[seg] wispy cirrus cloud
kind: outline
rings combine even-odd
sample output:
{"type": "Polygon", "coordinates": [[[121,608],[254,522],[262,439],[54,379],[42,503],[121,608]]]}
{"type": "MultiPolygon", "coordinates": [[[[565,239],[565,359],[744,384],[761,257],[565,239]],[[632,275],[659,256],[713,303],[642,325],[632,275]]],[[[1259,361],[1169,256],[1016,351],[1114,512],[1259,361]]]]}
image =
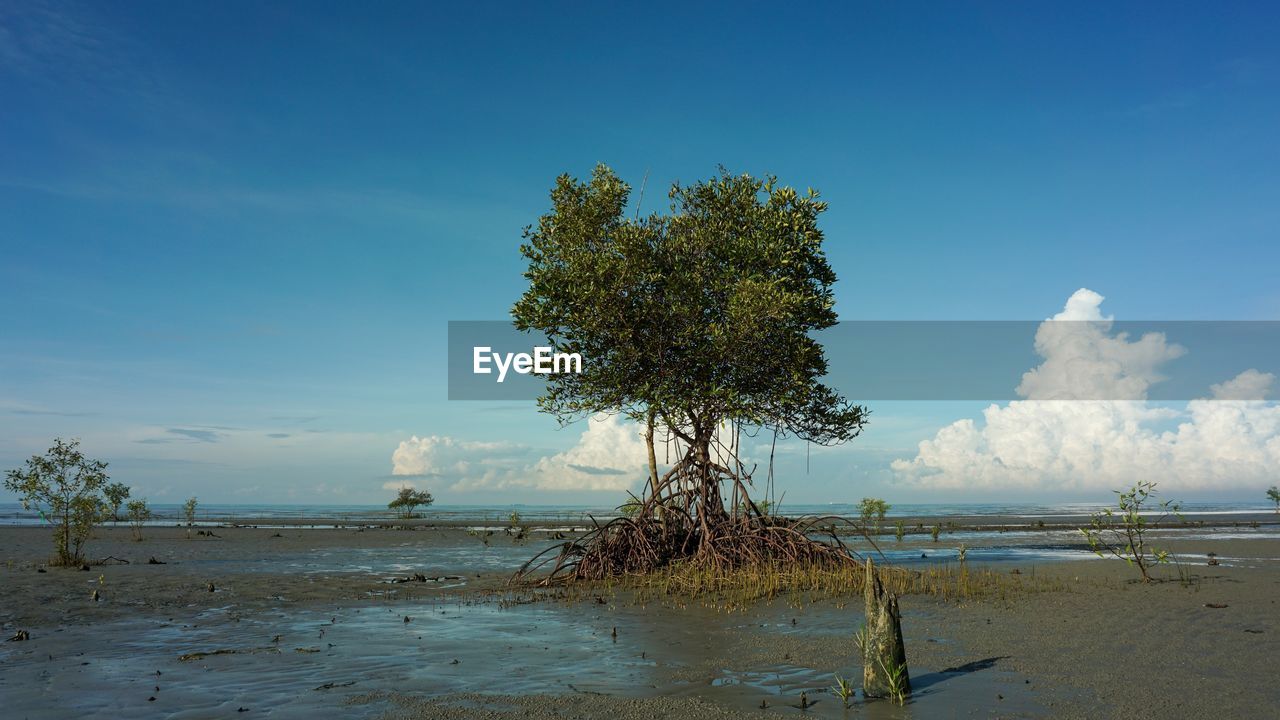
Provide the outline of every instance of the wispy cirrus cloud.
{"type": "Polygon", "coordinates": [[[187,438],[200,442],[213,443],[219,442],[225,434],[217,430],[194,428],[170,428],[165,432],[187,438]]]}

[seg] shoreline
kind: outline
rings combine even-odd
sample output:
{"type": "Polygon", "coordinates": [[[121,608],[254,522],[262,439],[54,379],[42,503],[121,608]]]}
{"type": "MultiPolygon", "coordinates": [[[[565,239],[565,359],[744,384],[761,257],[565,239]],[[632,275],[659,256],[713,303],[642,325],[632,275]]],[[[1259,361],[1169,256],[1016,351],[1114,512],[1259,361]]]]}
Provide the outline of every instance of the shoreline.
{"type": "MultiPolygon", "coordinates": [[[[618,517],[618,514],[591,516],[566,514],[560,517],[522,517],[514,526],[507,516],[440,517],[420,514],[412,518],[352,517],[336,515],[280,516],[263,515],[222,515],[201,517],[190,525],[176,517],[158,517],[143,524],[147,528],[244,528],[271,529],[292,528],[331,529],[444,529],[471,528],[500,529],[522,526],[537,530],[567,528],[585,532],[594,523],[603,524],[618,517]]],[[[1076,530],[1089,523],[1088,514],[1011,515],[989,514],[922,514],[916,515],[888,516],[880,521],[880,536],[893,536],[895,524],[902,521],[908,534],[927,532],[936,524],[946,531],[989,532],[1023,532],[1076,530]]],[[[1280,528],[1280,513],[1259,511],[1235,511],[1227,513],[1185,512],[1182,520],[1165,521],[1150,527],[1156,529],[1175,529],[1280,528]]],[[[48,522],[38,518],[0,518],[0,529],[13,528],[48,527],[48,522]]],[[[845,523],[858,523],[859,517],[843,515],[799,515],[781,514],[776,516],[788,520],[814,519],[845,523]]],[[[128,528],[127,520],[109,521],[97,527],[103,528],[128,528]]]]}

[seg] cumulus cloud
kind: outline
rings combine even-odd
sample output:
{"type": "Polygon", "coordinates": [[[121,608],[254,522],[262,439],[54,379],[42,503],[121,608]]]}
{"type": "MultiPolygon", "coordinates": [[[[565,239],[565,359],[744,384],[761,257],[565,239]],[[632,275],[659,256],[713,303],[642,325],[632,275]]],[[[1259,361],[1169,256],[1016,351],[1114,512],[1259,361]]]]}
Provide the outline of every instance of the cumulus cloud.
{"type": "Polygon", "coordinates": [[[408,440],[402,441],[392,455],[393,475],[418,476],[456,476],[468,474],[478,465],[494,463],[522,452],[525,448],[511,443],[462,441],[446,436],[431,436],[419,438],[416,434],[408,440]]]}
{"type": "Polygon", "coordinates": [[[1162,333],[1149,333],[1132,342],[1126,333],[1112,334],[1113,317],[1102,315],[1101,304],[1104,298],[1096,292],[1081,288],[1069,298],[1063,310],[1040,325],[1035,338],[1035,350],[1045,360],[1042,364],[1024,374],[1017,390],[1019,395],[1030,400],[1071,400],[1092,399],[1145,400],[1149,386],[1165,378],[1159,372],[1160,366],[1185,354],[1185,349],[1175,344],[1169,344],[1162,333]]]}
{"type": "MultiPolygon", "coordinates": [[[[566,451],[539,457],[528,447],[508,443],[465,441],[446,436],[413,437],[400,443],[392,455],[393,475],[410,477],[432,477],[448,483],[456,491],[521,487],[549,490],[620,490],[629,488],[644,479],[647,465],[645,446],[639,426],[620,417],[602,415],[590,419],[575,445],[566,451]]],[[[383,485],[388,489],[398,489],[404,483],[399,478],[383,485]]]]}
{"type": "Polygon", "coordinates": [[[647,449],[640,429],[636,424],[615,416],[592,419],[576,445],[568,451],[540,459],[531,469],[539,488],[561,490],[584,489],[591,490],[618,490],[627,489],[644,476],[647,466],[647,449]]]}
{"type": "Polygon", "coordinates": [[[1157,480],[1170,489],[1224,489],[1271,481],[1280,462],[1280,406],[1263,402],[1275,377],[1251,369],[1210,388],[1212,399],[1193,400],[1178,410],[1147,404],[1147,387],[1161,379],[1160,365],[1186,352],[1156,332],[1136,339],[1111,331],[1111,318],[1101,313],[1102,295],[1082,288],[1069,299],[1063,311],[1040,325],[1035,347],[1044,362],[1024,375],[1017,392],[1026,399],[986,408],[980,423],[968,418],[958,420],[919,444],[915,458],[894,460],[891,466],[898,479],[917,486],[948,488],[1024,488],[1072,490],[1114,489],[1141,478],[1157,480]],[[1120,400],[1054,401],[1100,397],[1125,398],[1120,400]],[[1053,320],[1086,321],[1061,324],[1053,320]]]}
{"type": "Polygon", "coordinates": [[[1255,369],[1249,369],[1231,380],[1221,383],[1212,385],[1210,389],[1215,399],[1225,400],[1261,401],[1265,399],[1275,379],[1273,374],[1260,372],[1255,369]]]}

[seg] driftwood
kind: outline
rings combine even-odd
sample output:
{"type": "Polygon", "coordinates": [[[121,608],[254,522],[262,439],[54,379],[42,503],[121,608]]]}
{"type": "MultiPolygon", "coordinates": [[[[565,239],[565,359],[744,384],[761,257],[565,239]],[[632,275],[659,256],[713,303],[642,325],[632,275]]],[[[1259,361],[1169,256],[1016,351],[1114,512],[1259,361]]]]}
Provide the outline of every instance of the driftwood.
{"type": "Polygon", "coordinates": [[[427,582],[440,582],[462,580],[464,576],[455,575],[427,576],[421,573],[416,573],[403,577],[394,577],[389,582],[395,584],[414,582],[426,583],[427,582]]]}
{"type": "Polygon", "coordinates": [[[911,690],[904,645],[902,637],[900,614],[896,595],[884,590],[872,561],[869,557],[865,563],[866,573],[864,588],[866,625],[862,645],[864,670],[863,689],[865,696],[897,699],[900,703],[911,690]]]}
{"type": "Polygon", "coordinates": [[[268,653],[279,653],[280,649],[273,647],[264,647],[260,648],[234,649],[219,649],[211,651],[195,652],[180,655],[178,659],[182,662],[187,662],[204,659],[204,658],[218,655],[268,653]]]}

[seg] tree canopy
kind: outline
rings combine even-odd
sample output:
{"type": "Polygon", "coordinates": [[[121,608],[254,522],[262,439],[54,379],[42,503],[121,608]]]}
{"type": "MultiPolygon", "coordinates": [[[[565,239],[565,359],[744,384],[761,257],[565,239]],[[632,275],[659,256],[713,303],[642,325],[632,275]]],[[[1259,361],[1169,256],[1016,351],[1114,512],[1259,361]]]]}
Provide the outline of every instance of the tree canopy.
{"type": "Polygon", "coordinates": [[[669,212],[631,218],[625,216],[631,188],[605,165],[598,165],[587,183],[562,174],[551,191],[552,209],[527,230],[521,251],[528,261],[529,287],[512,310],[517,328],[545,333],[560,351],[581,353],[587,363],[583,373],[551,375],[539,407],[566,422],[598,412],[621,412],[642,421],[651,409],[672,431],[694,440],[724,422],[768,428],[825,445],[856,437],[866,422],[866,409],[848,402],[820,381],[827,368],[824,350],[812,334],[837,322],[831,287],[837,279],[823,252],[818,216],[828,208],[813,189],[801,194],[769,177],[762,180],[725,171],[706,181],[671,187],[669,212]]]}

